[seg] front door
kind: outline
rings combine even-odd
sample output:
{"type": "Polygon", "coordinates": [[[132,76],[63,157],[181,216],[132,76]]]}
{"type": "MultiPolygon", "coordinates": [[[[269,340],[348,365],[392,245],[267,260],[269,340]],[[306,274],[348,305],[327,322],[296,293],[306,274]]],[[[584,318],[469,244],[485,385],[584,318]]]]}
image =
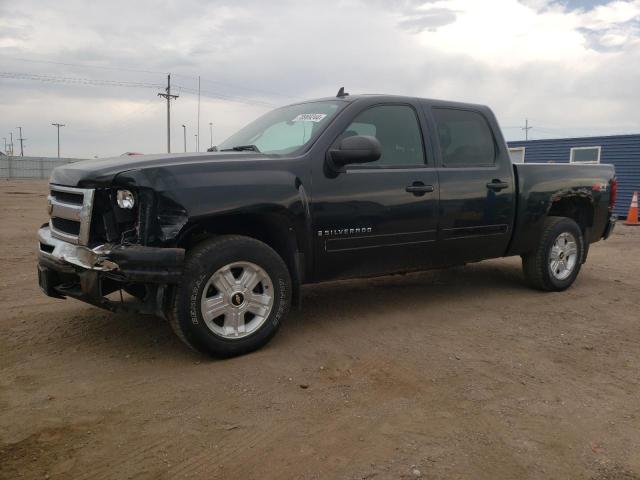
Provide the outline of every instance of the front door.
{"type": "Polygon", "coordinates": [[[435,254],[437,231],[438,179],[433,163],[428,161],[416,104],[379,104],[365,107],[356,112],[335,140],[334,145],[348,135],[373,135],[382,143],[382,157],[375,162],[361,165],[348,165],[343,173],[333,174],[327,172],[314,174],[312,213],[317,279],[344,278],[417,269],[430,265],[435,254]]]}

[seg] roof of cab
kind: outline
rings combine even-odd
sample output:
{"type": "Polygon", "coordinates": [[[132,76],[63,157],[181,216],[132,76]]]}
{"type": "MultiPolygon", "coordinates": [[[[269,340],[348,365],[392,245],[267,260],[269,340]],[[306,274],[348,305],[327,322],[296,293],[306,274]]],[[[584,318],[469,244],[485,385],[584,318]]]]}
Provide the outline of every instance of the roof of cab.
{"type": "Polygon", "coordinates": [[[355,102],[355,101],[375,98],[383,102],[403,102],[418,101],[433,106],[445,106],[461,108],[488,109],[486,105],[463,102],[450,101],[446,100],[425,98],[420,97],[396,95],[384,94],[349,94],[339,97],[325,97],[307,100],[300,102],[295,102],[298,104],[311,103],[323,101],[332,101],[355,102]]]}

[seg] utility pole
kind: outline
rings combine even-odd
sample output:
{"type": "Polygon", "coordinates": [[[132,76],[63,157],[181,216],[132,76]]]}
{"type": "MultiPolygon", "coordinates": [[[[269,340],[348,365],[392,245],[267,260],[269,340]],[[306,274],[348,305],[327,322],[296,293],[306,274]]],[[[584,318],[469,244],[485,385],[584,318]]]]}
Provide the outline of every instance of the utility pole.
{"type": "Polygon", "coordinates": [[[198,76],[198,98],[197,119],[197,136],[198,134],[197,141],[196,152],[199,152],[199,145],[200,125],[200,100],[201,94],[200,96],[201,90],[200,83],[200,76],[198,76]]]}
{"type": "Polygon", "coordinates": [[[19,139],[20,143],[20,156],[22,157],[24,156],[23,151],[23,141],[25,140],[22,135],[22,127],[20,126],[16,127],[18,128],[20,135],[19,139]]]}
{"type": "Polygon", "coordinates": [[[198,135],[197,133],[193,136],[195,136],[196,149],[197,149],[198,143],[198,135]]]}
{"type": "Polygon", "coordinates": [[[64,127],[65,125],[66,124],[56,123],[52,123],[51,125],[55,126],[57,129],[57,157],[59,160],[60,156],[60,127],[64,127]]]}
{"type": "Polygon", "coordinates": [[[209,122],[210,130],[210,147],[213,147],[213,139],[212,126],[212,122],[209,122]]]}
{"type": "Polygon", "coordinates": [[[525,131],[525,140],[528,141],[528,131],[534,127],[530,126],[529,127],[528,119],[526,119],[525,122],[525,127],[524,127],[521,129],[525,131]]]}
{"type": "Polygon", "coordinates": [[[167,103],[167,152],[171,154],[171,147],[170,124],[170,103],[171,99],[176,99],[180,96],[171,94],[170,75],[169,73],[167,76],[167,84],[166,93],[158,93],[158,97],[159,96],[166,99],[167,103]]]}
{"type": "Polygon", "coordinates": [[[183,123],[182,128],[183,128],[184,144],[184,151],[186,154],[187,150],[186,135],[186,127],[183,123]]]}
{"type": "Polygon", "coordinates": [[[3,137],[4,143],[4,153],[7,154],[7,138],[5,137],[3,137]]]}
{"type": "Polygon", "coordinates": [[[14,155],[14,151],[13,136],[11,131],[10,134],[10,148],[11,152],[10,156],[12,156],[14,155]]]}

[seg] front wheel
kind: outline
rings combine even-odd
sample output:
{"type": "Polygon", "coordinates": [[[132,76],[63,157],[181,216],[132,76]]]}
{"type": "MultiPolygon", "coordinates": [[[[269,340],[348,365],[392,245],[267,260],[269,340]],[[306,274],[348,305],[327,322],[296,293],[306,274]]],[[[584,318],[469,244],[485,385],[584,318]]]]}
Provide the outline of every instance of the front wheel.
{"type": "Polygon", "coordinates": [[[580,270],[584,253],[584,241],[582,232],[576,222],[571,219],[563,217],[548,217],[545,222],[540,242],[536,250],[522,257],[523,269],[527,283],[534,288],[547,291],[561,291],[570,287],[575,280],[580,270]]]}
{"type": "Polygon", "coordinates": [[[282,320],[287,314],[291,301],[291,282],[289,272],[282,258],[266,244],[249,237],[234,235],[227,235],[214,238],[200,244],[187,254],[182,282],[176,292],[173,308],[169,315],[171,325],[178,337],[191,347],[199,351],[217,357],[230,357],[256,350],[268,342],[276,333],[282,320]]]}

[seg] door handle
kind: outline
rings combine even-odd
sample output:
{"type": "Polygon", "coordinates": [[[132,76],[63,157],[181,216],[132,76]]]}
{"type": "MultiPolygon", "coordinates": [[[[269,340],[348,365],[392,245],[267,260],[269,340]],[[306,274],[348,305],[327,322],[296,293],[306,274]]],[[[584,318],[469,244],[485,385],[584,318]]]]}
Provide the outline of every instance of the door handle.
{"type": "Polygon", "coordinates": [[[433,185],[426,185],[422,182],[413,182],[413,184],[406,187],[405,191],[408,193],[412,193],[416,196],[421,196],[426,193],[430,193],[434,191],[433,185]]]}
{"type": "Polygon", "coordinates": [[[509,184],[505,182],[500,181],[499,179],[493,179],[492,181],[486,184],[487,188],[495,191],[499,191],[503,189],[508,188],[509,184]]]}

